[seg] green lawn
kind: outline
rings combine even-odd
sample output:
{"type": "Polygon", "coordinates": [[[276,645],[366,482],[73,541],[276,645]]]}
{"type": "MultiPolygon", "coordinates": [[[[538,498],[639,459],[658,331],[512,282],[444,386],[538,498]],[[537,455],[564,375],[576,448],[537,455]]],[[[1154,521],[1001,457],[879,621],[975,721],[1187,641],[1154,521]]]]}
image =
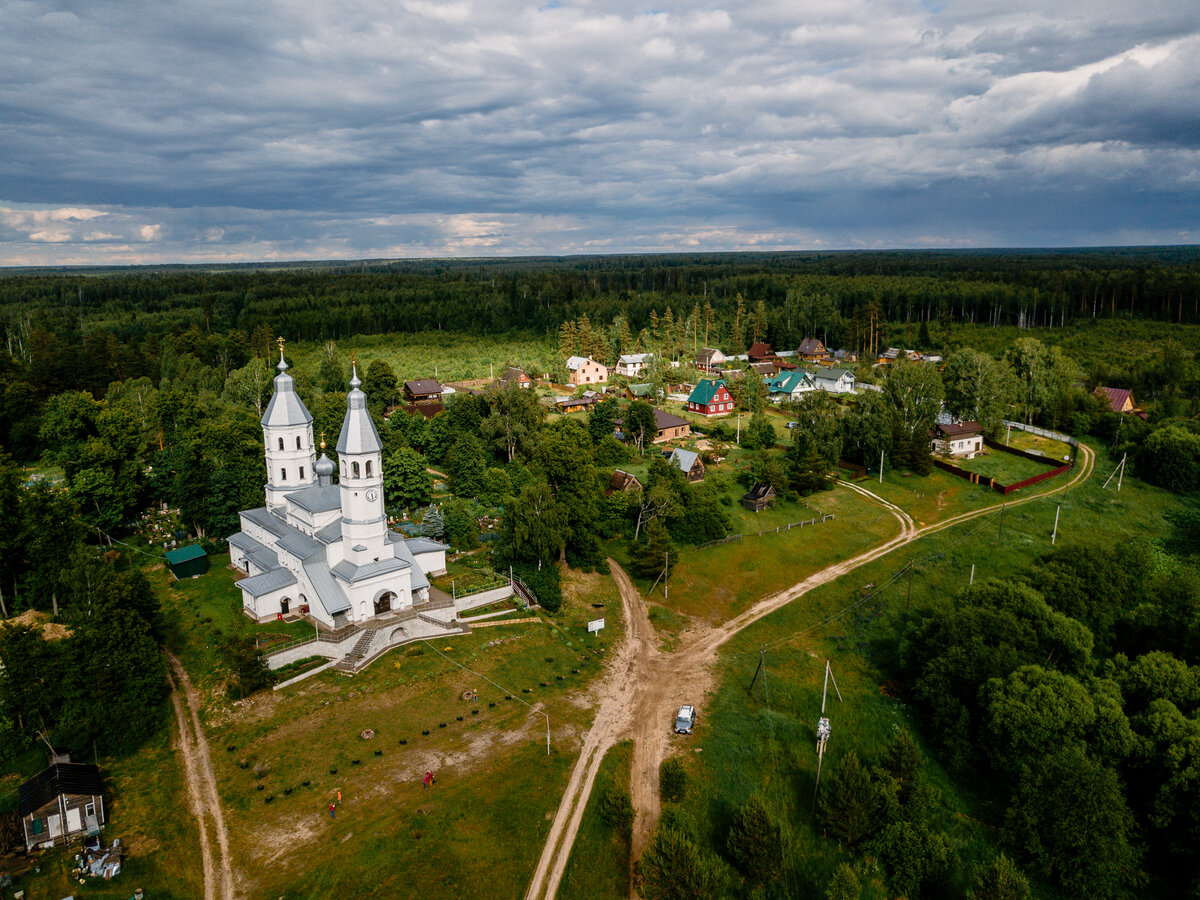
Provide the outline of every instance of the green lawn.
{"type": "Polygon", "coordinates": [[[604,821],[600,813],[601,798],[612,789],[629,793],[632,756],[632,742],[623,742],[612,747],[606,754],[598,771],[557,895],[560,900],[609,900],[630,895],[630,835],[615,830],[604,821]]]}
{"type": "MultiPolygon", "coordinates": [[[[694,782],[686,803],[713,849],[723,848],[730,812],[756,792],[785,820],[792,852],[785,884],[827,883],[835,866],[849,857],[823,835],[811,812],[816,767],[815,728],[820,711],[824,659],[831,658],[843,701],[830,694],[828,712],[834,725],[825,769],[850,748],[866,760],[875,762],[897,728],[916,731],[900,685],[888,681],[908,600],[908,579],[886,584],[910,559],[922,560],[912,579],[911,606],[916,610],[936,597],[953,594],[968,583],[974,563],[976,579],[1007,576],[1026,567],[1039,554],[1049,550],[1056,507],[1062,505],[1058,541],[1161,539],[1171,531],[1164,514],[1181,506],[1177,497],[1128,478],[1121,493],[1100,487],[1113,465],[1102,457],[1091,479],[1080,488],[1005,510],[1001,538],[999,511],[929,536],[806,595],[741,632],[724,648],[719,665],[718,685],[695,736],[701,753],[686,757],[694,782]],[[766,678],[751,700],[745,694],[759,660],[759,646],[778,641],[766,655],[766,678]],[[871,581],[885,587],[865,605],[851,609],[871,581]],[[830,616],[840,616],[809,634],[802,634],[830,616]]],[[[926,773],[943,793],[945,805],[935,824],[950,834],[962,861],[956,888],[961,894],[966,873],[974,862],[994,852],[996,822],[990,809],[977,800],[970,784],[954,783],[932,759],[926,773]]],[[[870,896],[886,896],[879,884],[870,896]]]]}
{"type": "Polygon", "coordinates": [[[1031,477],[1050,471],[1055,466],[1029,460],[1017,455],[994,449],[990,449],[986,454],[972,459],[953,459],[951,463],[967,471],[976,473],[985,478],[993,478],[1002,485],[1010,485],[1031,477]]]}
{"type": "Polygon", "coordinates": [[[919,527],[937,522],[955,515],[1000,503],[1002,496],[986,486],[974,485],[963,479],[934,467],[928,476],[907,475],[902,471],[886,466],[881,484],[877,468],[865,481],[860,482],[861,486],[900,507],[910,514],[919,527]]]}

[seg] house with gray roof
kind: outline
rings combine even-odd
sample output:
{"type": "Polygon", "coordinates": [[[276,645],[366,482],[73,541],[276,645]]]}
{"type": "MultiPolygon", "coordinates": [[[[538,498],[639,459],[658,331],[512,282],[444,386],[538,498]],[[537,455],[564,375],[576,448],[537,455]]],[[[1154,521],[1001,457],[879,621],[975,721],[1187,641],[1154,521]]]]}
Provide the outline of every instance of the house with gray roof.
{"type": "Polygon", "coordinates": [[[812,375],[814,385],[819,390],[837,394],[855,394],[855,376],[850,370],[838,368],[821,368],[812,375]]]}
{"type": "Polygon", "coordinates": [[[678,447],[668,455],[668,462],[683,472],[689,482],[697,482],[702,481],[705,475],[705,466],[698,453],[678,447]]]}
{"type": "Polygon", "coordinates": [[[262,420],[267,469],[266,505],[240,512],[241,530],[228,538],[232,565],[247,576],[236,582],[242,594],[244,613],[257,621],[304,615],[333,630],[429,603],[429,576],[444,573],[446,545],[424,538],[407,538],[388,529],[383,497],[382,443],[368,411],[355,367],[336,451],[338,482],[334,483],[335,464],[323,451],[317,459],[311,416],[297,394],[281,353],[273,397],[262,420]]]}

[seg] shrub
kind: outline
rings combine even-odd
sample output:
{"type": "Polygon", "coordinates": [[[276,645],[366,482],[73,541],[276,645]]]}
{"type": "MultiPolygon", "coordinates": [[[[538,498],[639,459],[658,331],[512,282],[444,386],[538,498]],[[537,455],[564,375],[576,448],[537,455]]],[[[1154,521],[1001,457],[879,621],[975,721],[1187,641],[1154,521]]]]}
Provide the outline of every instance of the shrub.
{"type": "Polygon", "coordinates": [[[676,757],[669,757],[663,761],[660,767],[660,795],[663,800],[669,802],[680,802],[686,794],[688,774],[680,758],[676,757]]]}
{"type": "Polygon", "coordinates": [[[629,791],[610,784],[601,795],[599,805],[599,813],[603,821],[617,832],[627,836],[631,833],[634,819],[634,809],[629,791]]]}

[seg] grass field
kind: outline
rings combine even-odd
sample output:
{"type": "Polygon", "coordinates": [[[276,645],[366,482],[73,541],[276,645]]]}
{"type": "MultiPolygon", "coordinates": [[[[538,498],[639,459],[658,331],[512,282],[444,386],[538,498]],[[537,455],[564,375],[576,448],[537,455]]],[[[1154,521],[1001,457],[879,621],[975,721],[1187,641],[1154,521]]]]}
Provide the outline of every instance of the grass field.
{"type": "MultiPolygon", "coordinates": [[[[955,593],[968,582],[973,563],[976,580],[1012,575],[1049,548],[1056,506],[1062,504],[1058,541],[1093,541],[1098,535],[1112,541],[1158,540],[1170,531],[1163,515],[1181,504],[1173,495],[1128,479],[1121,493],[1100,488],[1112,465],[1101,457],[1090,481],[1075,490],[1006,509],[1002,539],[999,530],[999,511],[927,537],[812,592],[743,631],[724,648],[719,668],[719,688],[707,702],[707,715],[695,734],[701,753],[687,756],[694,783],[685,804],[701,824],[714,851],[723,847],[732,811],[756,792],[787,822],[792,863],[785,881],[793,895],[803,895],[804,885],[827,884],[834,867],[849,856],[821,835],[811,813],[815,774],[815,727],[820,708],[824,659],[831,658],[844,701],[838,703],[831,691],[828,710],[834,726],[825,767],[851,747],[868,761],[875,761],[898,727],[917,732],[903,697],[903,686],[887,682],[908,600],[906,579],[888,582],[910,559],[921,559],[912,582],[912,608],[917,609],[936,597],[955,593]],[[778,642],[767,654],[766,680],[750,701],[746,695],[763,643],[778,642]],[[853,609],[871,581],[883,587],[867,602],[853,609]],[[840,613],[830,624],[804,635],[814,624],[840,613]]],[[[969,785],[956,784],[931,760],[926,772],[943,794],[946,808],[938,814],[937,827],[949,832],[961,860],[960,875],[991,851],[996,823],[990,809],[978,802],[969,785]]],[[[878,882],[864,896],[887,896],[878,882]]],[[[878,871],[860,872],[865,881],[878,880],[878,871]]]]}
{"type": "Polygon", "coordinates": [[[327,672],[293,687],[232,704],[211,696],[206,725],[231,833],[235,863],[250,896],[494,897],[519,895],[529,878],[591,713],[584,699],[587,686],[602,669],[607,646],[622,634],[617,591],[607,575],[570,573],[564,578],[564,610],[540,624],[506,625],[432,643],[418,643],[390,652],[353,679],[327,672]],[[601,637],[587,635],[586,620],[604,615],[610,627],[601,637]],[[552,746],[546,755],[546,719],[518,701],[523,700],[549,712],[552,746]],[[438,775],[434,789],[423,790],[420,778],[429,769],[438,775]],[[340,790],[343,802],[331,821],[327,807],[340,790]],[[469,689],[479,690],[478,703],[459,699],[469,689]],[[370,741],[358,737],[368,727],[376,732],[370,741]]]}
{"type": "Polygon", "coordinates": [[[1056,467],[1050,464],[1036,462],[1017,455],[994,449],[990,449],[986,454],[970,459],[956,459],[951,461],[953,465],[986,478],[993,478],[1002,485],[1011,485],[1028,478],[1045,473],[1056,467]]]}
{"type": "Polygon", "coordinates": [[[630,785],[630,769],[632,758],[632,743],[624,742],[611,747],[602,762],[557,894],[558,900],[609,900],[630,895],[630,834],[617,832],[602,819],[599,808],[601,799],[611,788],[628,793],[630,785]]]}
{"type": "MultiPolygon", "coordinates": [[[[509,364],[536,371],[550,371],[557,352],[556,341],[536,335],[477,337],[437,332],[407,335],[362,335],[336,341],[338,352],[348,367],[351,353],[356,354],[360,376],[373,360],[380,359],[389,363],[400,381],[435,377],[441,382],[499,377],[509,364]]],[[[324,343],[297,342],[287,345],[287,357],[298,372],[314,380],[319,369],[324,343]]]]}

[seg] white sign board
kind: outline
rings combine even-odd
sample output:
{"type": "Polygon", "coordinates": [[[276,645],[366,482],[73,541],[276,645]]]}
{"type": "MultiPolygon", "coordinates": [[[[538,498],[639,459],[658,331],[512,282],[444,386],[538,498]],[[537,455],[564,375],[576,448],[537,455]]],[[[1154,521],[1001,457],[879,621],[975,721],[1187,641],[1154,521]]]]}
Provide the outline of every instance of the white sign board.
{"type": "Polygon", "coordinates": [[[589,633],[597,632],[605,627],[605,619],[601,617],[601,619],[589,621],[588,628],[589,633]]]}

